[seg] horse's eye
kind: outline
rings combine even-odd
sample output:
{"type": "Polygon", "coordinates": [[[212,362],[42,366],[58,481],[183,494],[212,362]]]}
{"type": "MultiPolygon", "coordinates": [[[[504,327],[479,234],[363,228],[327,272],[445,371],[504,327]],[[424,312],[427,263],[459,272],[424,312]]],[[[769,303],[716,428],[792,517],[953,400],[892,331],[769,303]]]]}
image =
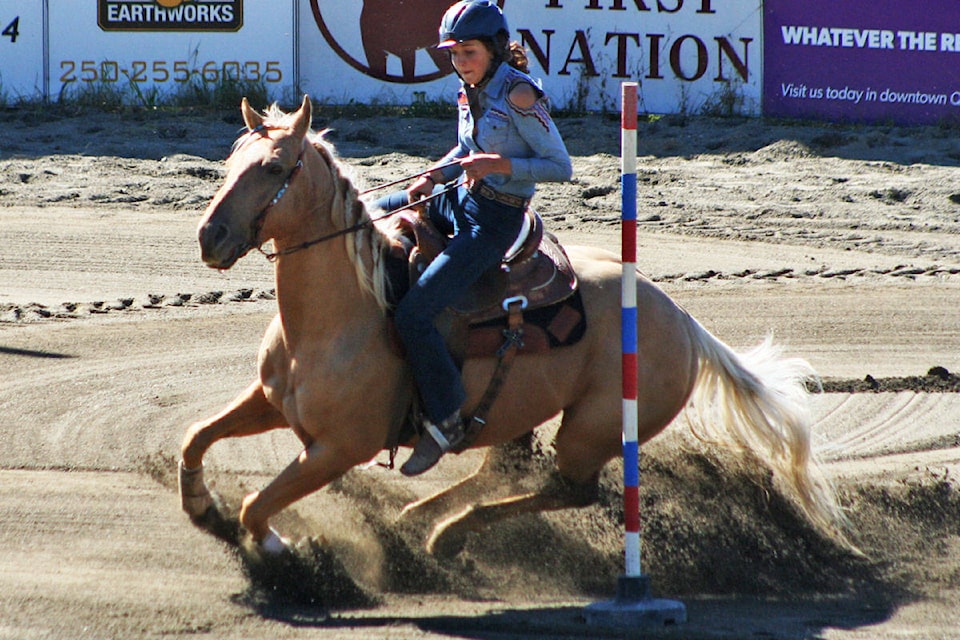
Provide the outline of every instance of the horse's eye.
{"type": "Polygon", "coordinates": [[[284,171],[283,167],[279,164],[274,163],[268,166],[267,170],[269,174],[274,176],[281,175],[284,171]]]}

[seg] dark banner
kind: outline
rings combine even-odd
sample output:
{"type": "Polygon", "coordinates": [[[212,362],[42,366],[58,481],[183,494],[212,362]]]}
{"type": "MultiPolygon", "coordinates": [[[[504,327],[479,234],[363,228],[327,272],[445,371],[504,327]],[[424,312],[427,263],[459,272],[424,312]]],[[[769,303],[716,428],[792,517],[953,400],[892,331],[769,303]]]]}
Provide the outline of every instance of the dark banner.
{"type": "Polygon", "coordinates": [[[243,0],[98,0],[98,24],[103,31],[237,31],[243,26],[243,0]]]}
{"type": "Polygon", "coordinates": [[[896,0],[862,0],[839,2],[831,0],[766,0],[764,4],[764,54],[763,109],[764,115],[860,122],[892,121],[907,124],[927,124],[960,120],[960,3],[937,0],[914,0],[907,3],[896,0]]]}

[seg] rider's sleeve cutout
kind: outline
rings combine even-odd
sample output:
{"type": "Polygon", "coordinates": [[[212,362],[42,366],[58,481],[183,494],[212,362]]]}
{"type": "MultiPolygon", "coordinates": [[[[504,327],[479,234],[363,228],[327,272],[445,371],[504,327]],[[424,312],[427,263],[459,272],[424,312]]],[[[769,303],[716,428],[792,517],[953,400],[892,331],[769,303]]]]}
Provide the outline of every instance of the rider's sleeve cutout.
{"type": "Polygon", "coordinates": [[[519,111],[527,111],[534,107],[534,106],[541,96],[541,92],[528,82],[518,82],[510,88],[507,97],[507,101],[511,106],[519,111]]]}

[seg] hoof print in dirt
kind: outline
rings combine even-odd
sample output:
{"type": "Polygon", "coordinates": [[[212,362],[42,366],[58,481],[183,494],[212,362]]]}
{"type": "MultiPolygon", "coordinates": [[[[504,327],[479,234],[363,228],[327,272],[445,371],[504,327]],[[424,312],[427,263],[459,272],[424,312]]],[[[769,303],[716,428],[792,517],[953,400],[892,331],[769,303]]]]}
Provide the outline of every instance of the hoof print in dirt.
{"type": "Polygon", "coordinates": [[[161,294],[155,294],[151,293],[146,295],[147,302],[143,304],[143,307],[149,309],[155,309],[160,308],[166,297],[165,295],[161,294]]]}
{"type": "Polygon", "coordinates": [[[241,302],[245,301],[250,300],[253,293],[253,289],[247,288],[241,289],[230,294],[225,298],[229,302],[241,302]]]}
{"type": "Polygon", "coordinates": [[[223,295],[223,291],[213,291],[205,293],[199,295],[194,298],[194,301],[200,304],[217,304],[220,300],[223,295]]]}

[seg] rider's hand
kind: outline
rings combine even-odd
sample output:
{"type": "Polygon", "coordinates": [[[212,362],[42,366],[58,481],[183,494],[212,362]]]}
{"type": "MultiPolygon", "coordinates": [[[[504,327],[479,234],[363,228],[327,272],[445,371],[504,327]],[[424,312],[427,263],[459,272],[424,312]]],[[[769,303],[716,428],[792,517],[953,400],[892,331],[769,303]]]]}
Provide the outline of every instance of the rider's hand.
{"type": "Polygon", "coordinates": [[[488,175],[493,174],[504,174],[509,175],[512,170],[510,159],[496,154],[491,154],[484,153],[471,155],[465,158],[461,161],[461,165],[468,180],[474,182],[482,179],[488,175]]]}
{"type": "MultiPolygon", "coordinates": [[[[411,204],[415,203],[422,199],[431,195],[435,186],[435,182],[430,177],[428,173],[421,176],[407,188],[408,199],[411,204]]],[[[422,213],[423,206],[414,208],[422,213]]]]}

